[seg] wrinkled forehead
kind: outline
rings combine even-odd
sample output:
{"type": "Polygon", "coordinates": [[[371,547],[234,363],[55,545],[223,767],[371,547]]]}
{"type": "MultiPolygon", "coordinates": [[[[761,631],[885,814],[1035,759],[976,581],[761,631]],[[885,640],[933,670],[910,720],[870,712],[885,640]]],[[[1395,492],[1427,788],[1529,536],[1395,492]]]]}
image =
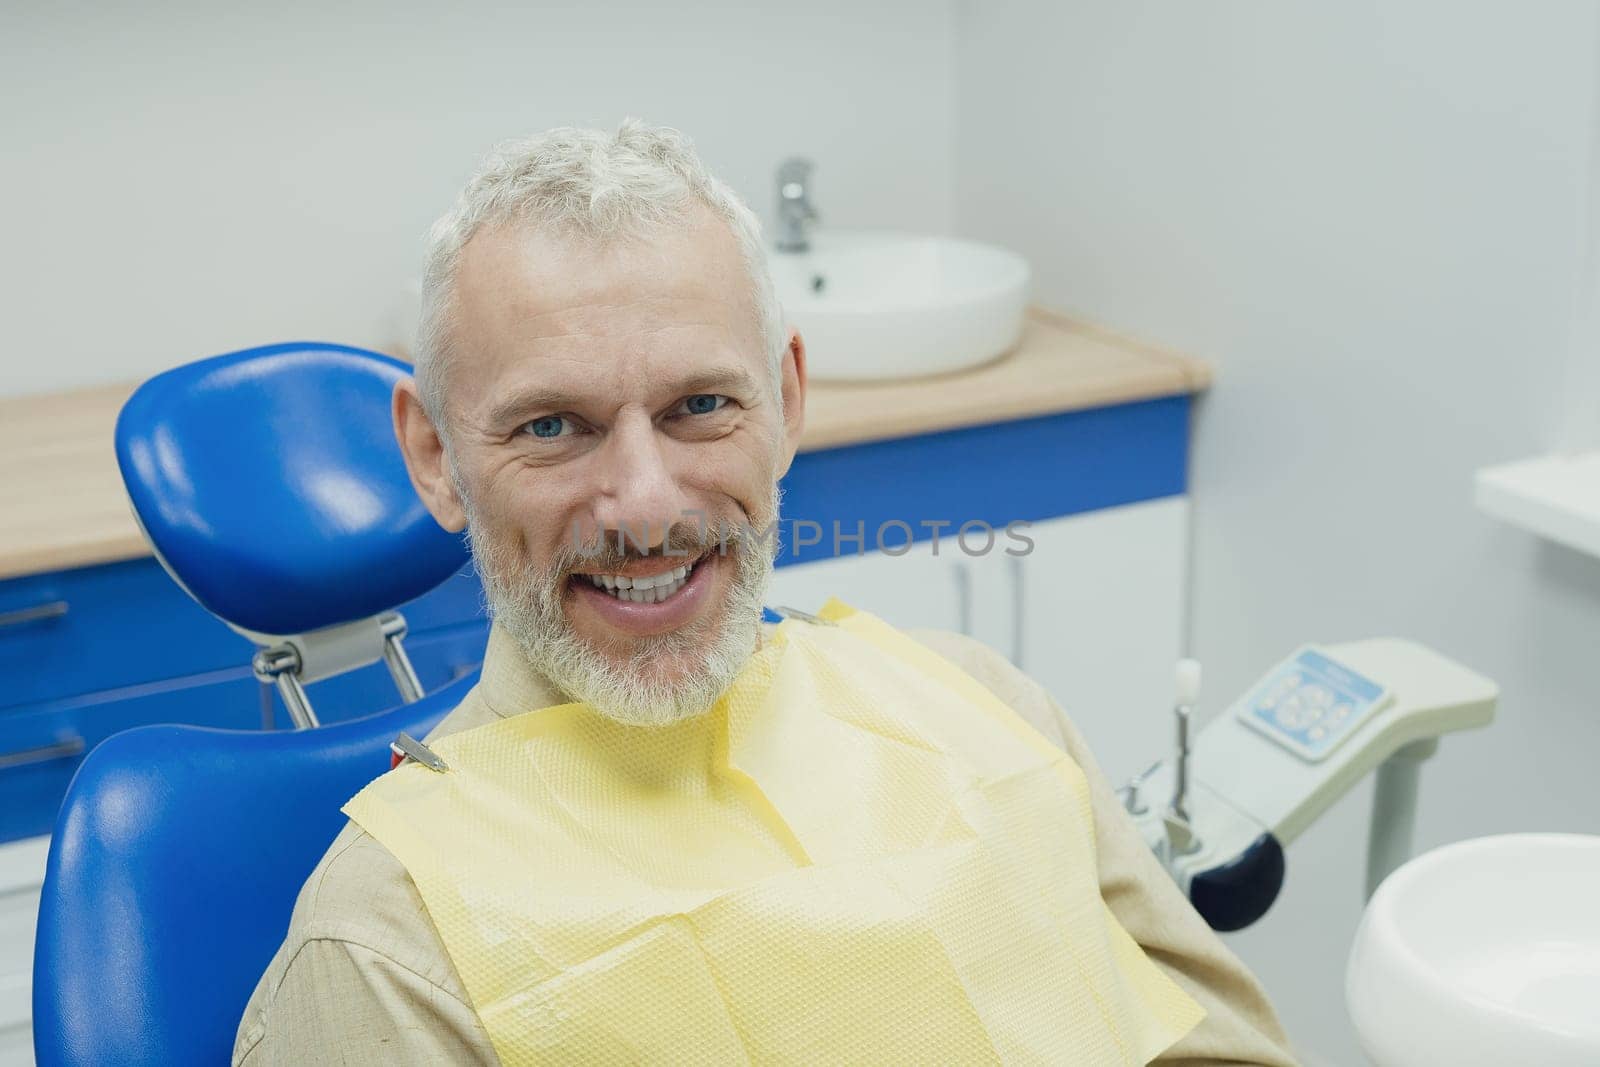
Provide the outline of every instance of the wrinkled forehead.
{"type": "Polygon", "coordinates": [[[703,360],[743,362],[751,374],[763,375],[766,360],[748,269],[729,226],[707,211],[682,224],[601,243],[581,236],[552,234],[512,223],[484,229],[463,247],[457,271],[452,312],[451,406],[464,413],[479,408],[512,378],[525,383],[530,376],[592,377],[594,386],[606,389],[628,374],[659,374],[692,369],[674,365],[703,360]]]}

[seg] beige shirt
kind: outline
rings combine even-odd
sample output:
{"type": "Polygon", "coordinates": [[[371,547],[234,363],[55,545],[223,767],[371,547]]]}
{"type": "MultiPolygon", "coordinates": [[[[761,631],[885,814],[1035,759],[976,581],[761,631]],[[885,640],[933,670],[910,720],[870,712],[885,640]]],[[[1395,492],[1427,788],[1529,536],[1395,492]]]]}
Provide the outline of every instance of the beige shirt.
{"type": "MultiPolygon", "coordinates": [[[[353,824],[347,824],[301,889],[285,940],[257,985],[238,1030],[232,1062],[249,1067],[316,1065],[498,1064],[496,1056],[406,870],[383,846],[353,824]]],[[[1149,956],[1205,1009],[1207,1018],[1156,1061],[1162,1064],[1294,1064],[1285,1036],[1260,985],[1199,917],[1152,854],[1094,762],[1081,736],[1042,688],[1010,663],[977,641],[954,634],[926,631],[912,635],[965,670],[1075,759],[1090,782],[1101,892],[1113,913],[1149,956]]],[[[497,628],[490,635],[481,681],[428,737],[444,736],[563,701],[531,667],[513,640],[497,628]]]]}

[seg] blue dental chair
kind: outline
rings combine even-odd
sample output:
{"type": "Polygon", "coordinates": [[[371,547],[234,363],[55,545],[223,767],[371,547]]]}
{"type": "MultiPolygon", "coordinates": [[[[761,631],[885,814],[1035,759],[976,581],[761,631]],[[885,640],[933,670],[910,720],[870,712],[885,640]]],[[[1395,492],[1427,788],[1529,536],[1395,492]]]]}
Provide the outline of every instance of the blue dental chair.
{"type": "Polygon", "coordinates": [[[445,581],[468,561],[464,541],[435,524],[409,482],[391,427],[389,396],[407,366],[375,353],[337,345],[301,343],[263,347],[208,359],[158,375],[135,391],[117,420],[116,452],[135,513],[158,559],[179,584],[221,621],[256,642],[255,674],[277,688],[298,729],[250,733],[166,724],[115,734],[85,758],[63,802],[51,844],[35,948],[33,1020],[36,1059],[42,1065],[227,1063],[246,1000],[284,934],[297,891],[343,823],[341,804],[390,765],[390,745],[401,731],[421,737],[455,706],[477,680],[476,670],[425,695],[402,645],[406,622],[394,609],[445,581]],[[305,685],[380,660],[386,664],[404,703],[388,711],[319,728],[305,685]]]}

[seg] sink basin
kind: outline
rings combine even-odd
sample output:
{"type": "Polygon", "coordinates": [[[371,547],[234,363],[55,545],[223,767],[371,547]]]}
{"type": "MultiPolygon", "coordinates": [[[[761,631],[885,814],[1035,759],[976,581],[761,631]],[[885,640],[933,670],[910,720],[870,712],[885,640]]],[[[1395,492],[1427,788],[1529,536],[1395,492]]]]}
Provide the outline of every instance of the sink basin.
{"type": "Polygon", "coordinates": [[[1015,348],[1022,331],[1030,277],[1029,265],[1020,256],[995,246],[948,238],[880,232],[822,231],[811,236],[811,250],[804,253],[769,252],[775,286],[788,318],[806,341],[809,375],[818,379],[896,379],[944,373],[987,362],[1015,348]]]}
{"type": "Polygon", "coordinates": [[[1600,1064],[1600,836],[1560,834],[1516,834],[1475,839],[1437,849],[1407,863],[1384,881],[1370,902],[1357,934],[1346,976],[1346,1000],[1364,1050],[1379,1067],[1530,1064],[1552,1067],[1600,1064]]]}

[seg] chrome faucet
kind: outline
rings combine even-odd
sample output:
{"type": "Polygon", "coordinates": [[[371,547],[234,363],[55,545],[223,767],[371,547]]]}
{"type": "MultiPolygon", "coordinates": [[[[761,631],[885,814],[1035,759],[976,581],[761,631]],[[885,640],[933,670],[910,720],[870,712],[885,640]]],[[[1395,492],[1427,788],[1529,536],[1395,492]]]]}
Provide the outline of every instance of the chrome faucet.
{"type": "Polygon", "coordinates": [[[778,201],[778,230],[775,243],[778,252],[801,253],[809,250],[808,224],[818,221],[819,216],[809,197],[808,187],[813,165],[808,159],[794,157],[783,162],[777,173],[778,201]]]}

